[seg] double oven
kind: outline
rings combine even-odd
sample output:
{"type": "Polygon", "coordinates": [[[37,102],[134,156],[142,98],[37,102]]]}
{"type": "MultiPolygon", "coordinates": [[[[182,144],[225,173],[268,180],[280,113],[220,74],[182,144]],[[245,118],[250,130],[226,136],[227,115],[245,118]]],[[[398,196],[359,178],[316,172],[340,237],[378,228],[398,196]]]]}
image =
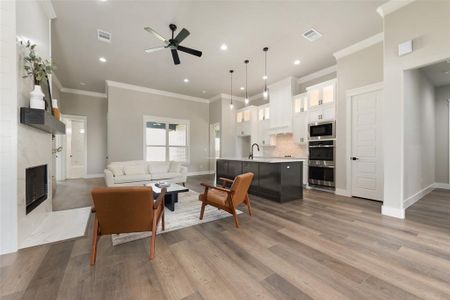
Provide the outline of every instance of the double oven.
{"type": "Polygon", "coordinates": [[[336,146],[335,135],[335,121],[327,121],[329,122],[312,123],[308,125],[309,137],[309,178],[308,176],[309,185],[327,188],[335,188],[335,150],[336,146]]]}

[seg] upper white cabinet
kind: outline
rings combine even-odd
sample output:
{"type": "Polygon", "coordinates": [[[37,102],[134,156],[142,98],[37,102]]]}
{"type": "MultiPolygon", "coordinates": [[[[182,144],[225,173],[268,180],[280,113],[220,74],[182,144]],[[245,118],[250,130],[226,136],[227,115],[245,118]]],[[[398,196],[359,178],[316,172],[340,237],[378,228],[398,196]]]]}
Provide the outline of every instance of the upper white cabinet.
{"type": "Polygon", "coordinates": [[[257,107],[255,106],[249,106],[247,107],[246,107],[236,111],[236,132],[237,136],[251,136],[252,134],[256,134],[257,130],[257,107]]]}
{"type": "Polygon", "coordinates": [[[336,88],[336,80],[334,79],[307,88],[307,95],[309,107],[308,119],[309,123],[312,123],[324,121],[335,120],[335,110],[336,88]]]}
{"type": "Polygon", "coordinates": [[[312,109],[322,105],[330,104],[335,102],[336,80],[333,79],[307,88],[308,102],[309,100],[309,107],[312,109]]]}
{"type": "Polygon", "coordinates": [[[275,136],[270,134],[270,108],[269,104],[264,104],[266,105],[259,106],[258,109],[258,130],[256,142],[261,146],[275,146],[276,144],[276,138],[275,136]]]}
{"type": "Polygon", "coordinates": [[[293,95],[295,94],[297,85],[297,78],[290,77],[269,86],[269,92],[270,98],[269,102],[270,112],[270,129],[272,134],[292,132],[292,122],[293,108],[292,103],[293,95]]]}
{"type": "Polygon", "coordinates": [[[307,93],[296,95],[293,100],[293,108],[294,114],[293,112],[292,127],[293,139],[294,143],[303,145],[307,144],[308,131],[308,125],[307,127],[309,121],[308,116],[308,101],[307,93]]]}

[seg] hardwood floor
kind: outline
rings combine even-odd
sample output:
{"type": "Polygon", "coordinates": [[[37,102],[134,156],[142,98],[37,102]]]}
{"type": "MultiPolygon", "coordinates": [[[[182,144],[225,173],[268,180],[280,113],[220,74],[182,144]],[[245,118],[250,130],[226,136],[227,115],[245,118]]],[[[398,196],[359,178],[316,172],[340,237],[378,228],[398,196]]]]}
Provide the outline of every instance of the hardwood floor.
{"type": "MultiPolygon", "coordinates": [[[[93,268],[89,264],[91,229],[84,238],[21,250],[17,253],[0,257],[0,299],[258,299],[450,299],[450,191],[436,190],[407,210],[407,219],[401,220],[380,216],[380,203],[314,191],[305,191],[304,200],[281,204],[251,196],[254,216],[239,215],[241,226],[238,230],[234,227],[232,217],[163,234],[158,237],[156,244],[156,258],[151,263],[148,259],[149,239],[141,240],[113,247],[110,239],[103,237],[99,242],[97,262],[93,268]]],[[[199,182],[207,180],[207,175],[189,178],[188,187],[200,192],[199,182]]]]}

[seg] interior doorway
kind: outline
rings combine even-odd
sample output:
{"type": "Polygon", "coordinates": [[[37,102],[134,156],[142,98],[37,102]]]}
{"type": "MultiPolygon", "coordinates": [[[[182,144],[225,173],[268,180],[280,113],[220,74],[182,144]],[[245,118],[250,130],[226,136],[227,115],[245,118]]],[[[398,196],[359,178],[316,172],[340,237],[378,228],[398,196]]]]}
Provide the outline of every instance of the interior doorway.
{"type": "Polygon", "coordinates": [[[347,92],[347,160],[347,190],[352,196],[374,200],[383,201],[383,155],[382,132],[382,84],[378,83],[351,90],[347,92]]]}
{"type": "Polygon", "coordinates": [[[215,124],[210,124],[210,170],[214,172],[216,171],[216,159],[221,157],[221,140],[220,123],[213,123],[215,124]]]}
{"type": "Polygon", "coordinates": [[[56,147],[62,147],[62,151],[56,154],[56,180],[62,180],[74,178],[85,178],[87,174],[87,116],[69,115],[62,115],[61,121],[65,123],[66,127],[66,134],[63,136],[58,136],[56,140],[56,147]]]}

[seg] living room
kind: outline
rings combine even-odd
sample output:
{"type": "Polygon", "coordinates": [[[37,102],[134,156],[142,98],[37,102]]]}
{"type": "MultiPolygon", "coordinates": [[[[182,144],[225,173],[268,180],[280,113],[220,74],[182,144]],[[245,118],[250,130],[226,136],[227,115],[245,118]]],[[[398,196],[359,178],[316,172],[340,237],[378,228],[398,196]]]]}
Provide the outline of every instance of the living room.
{"type": "Polygon", "coordinates": [[[1,1],[1,142],[0,299],[168,298],[173,299],[251,298],[301,299],[450,298],[448,283],[450,192],[450,87],[450,2],[402,1],[252,1],[71,1],[1,1]]]}

